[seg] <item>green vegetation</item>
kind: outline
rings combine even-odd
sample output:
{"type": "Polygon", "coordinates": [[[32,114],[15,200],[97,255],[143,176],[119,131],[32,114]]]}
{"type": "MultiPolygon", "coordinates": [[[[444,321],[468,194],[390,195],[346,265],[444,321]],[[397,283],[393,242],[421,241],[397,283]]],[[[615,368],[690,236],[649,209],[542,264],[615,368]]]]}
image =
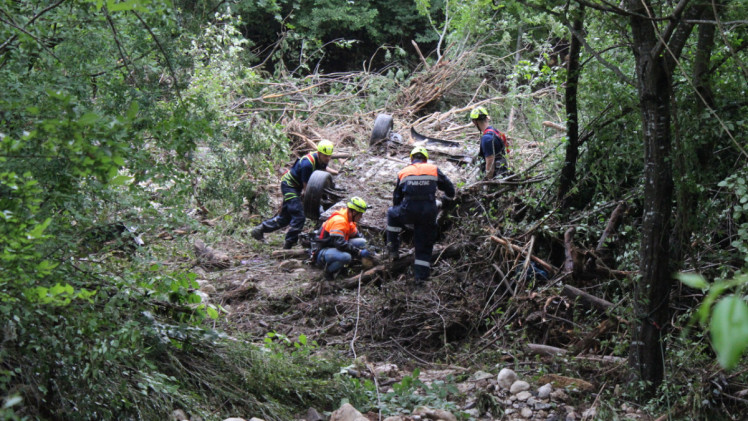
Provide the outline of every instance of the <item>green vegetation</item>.
{"type": "MultiPolygon", "coordinates": [[[[464,221],[463,231],[474,238],[491,234],[537,236],[539,251],[561,263],[558,241],[574,225],[579,247],[594,249],[615,203],[626,203],[629,211],[608,246],[611,267],[637,275],[600,280],[589,290],[618,304],[613,315],[629,322],[631,331],[613,333],[599,344],[612,355],[626,357],[637,328],[652,329],[657,352],[640,352],[647,364],[635,368],[643,383],[628,382],[622,395],[647,403],[655,413],[676,408],[688,418],[706,417],[726,402],[745,403],[715,379],[726,369],[735,384],[744,385],[748,310],[745,298],[748,255],[748,183],[746,175],[746,2],[726,2],[713,9],[692,1],[683,12],[670,2],[655,2],[649,26],[631,35],[644,12],[630,13],[639,3],[516,1],[328,1],[0,0],[0,373],[0,419],[163,419],[177,407],[208,420],[239,413],[286,421],[311,406],[333,411],[344,399],[383,414],[403,413],[423,404],[457,410],[452,383],[422,384],[417,370],[394,385],[391,393],[378,394],[372,384],[338,374],[349,361],[301,336],[294,341],[278,333],[267,336],[263,345],[214,327],[223,309],[201,303],[187,245],[176,251],[158,245],[134,246],[136,231],[155,239],[162,232],[205,230],[192,215],[207,211],[213,219],[231,214],[229,237],[249,223],[236,215],[269,211],[268,189],[294,146],[286,128],[291,120],[321,127],[348,117],[357,126],[375,111],[400,112],[408,100],[403,93],[433,70],[459,63],[454,83],[409,118],[464,107],[477,100],[496,99],[487,106],[498,126],[512,117],[517,125],[511,136],[539,151],[513,164],[526,169],[527,187],[506,193],[488,189],[482,199],[460,209],[476,217],[464,221]],[[557,137],[542,122],[569,122],[567,58],[575,20],[583,23],[577,100],[579,133],[557,137]],[[644,89],[651,85],[647,55],[665,72],[653,77],[666,88],[660,96],[644,89]],[[561,170],[571,163],[570,151],[577,152],[568,190],[557,196],[561,170]],[[645,31],[652,27],[669,37],[657,54],[638,53],[659,40],[645,31]],[[690,288],[676,291],[674,272],[690,288]],[[411,41],[416,41],[426,58],[418,57],[411,41]]],[[[535,339],[520,327],[503,325],[509,312],[498,306],[479,321],[480,329],[500,325],[508,338],[535,339]]],[[[480,407],[496,407],[489,395],[480,397],[480,407]]],[[[571,365],[565,369],[578,374],[590,368],[571,365]]],[[[531,281],[523,292],[535,292],[531,281]]]]}

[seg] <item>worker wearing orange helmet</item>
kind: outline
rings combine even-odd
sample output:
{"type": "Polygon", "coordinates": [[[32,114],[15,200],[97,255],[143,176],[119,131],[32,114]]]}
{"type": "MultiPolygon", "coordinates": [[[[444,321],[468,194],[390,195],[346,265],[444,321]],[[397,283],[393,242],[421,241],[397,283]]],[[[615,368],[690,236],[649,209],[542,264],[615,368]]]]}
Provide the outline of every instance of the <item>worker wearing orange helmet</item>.
{"type": "Polygon", "coordinates": [[[437,189],[443,191],[445,195],[445,200],[453,200],[456,192],[453,183],[435,165],[428,163],[428,151],[423,147],[417,146],[410,153],[411,164],[399,172],[396,187],[393,193],[393,206],[388,209],[387,218],[387,232],[388,252],[391,259],[397,258],[400,244],[400,235],[404,226],[412,224],[414,228],[414,237],[415,257],[413,269],[416,286],[420,285],[429,278],[431,269],[431,256],[437,235],[437,214],[436,193],[437,189]]]}
{"type": "Polygon", "coordinates": [[[507,139],[505,134],[495,129],[490,125],[488,112],[485,107],[479,106],[471,110],[470,117],[472,121],[481,134],[479,155],[485,162],[485,178],[490,179],[497,177],[502,177],[508,175],[509,171],[505,155],[508,151],[507,145],[507,139]]]}
{"type": "Polygon", "coordinates": [[[332,173],[327,167],[333,153],[334,145],[330,140],[322,140],[317,145],[317,152],[310,153],[297,160],[291,168],[282,175],[281,182],[281,190],[283,197],[283,203],[281,211],[278,215],[262,223],[250,231],[251,236],[258,241],[262,241],[265,233],[272,232],[290,225],[285,237],[283,248],[288,250],[297,243],[306,219],[304,214],[302,198],[311,175],[316,170],[327,170],[332,173]]]}

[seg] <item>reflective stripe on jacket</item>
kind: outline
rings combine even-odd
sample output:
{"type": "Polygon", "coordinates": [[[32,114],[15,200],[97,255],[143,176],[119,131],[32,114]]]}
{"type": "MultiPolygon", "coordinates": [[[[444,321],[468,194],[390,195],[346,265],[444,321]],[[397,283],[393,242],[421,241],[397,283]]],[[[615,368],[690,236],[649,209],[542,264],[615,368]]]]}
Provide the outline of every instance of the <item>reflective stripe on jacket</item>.
{"type": "Polygon", "coordinates": [[[282,175],[281,182],[293,188],[301,189],[308,181],[312,173],[316,170],[324,170],[327,166],[317,160],[317,153],[310,153],[297,160],[291,168],[282,175]]]}

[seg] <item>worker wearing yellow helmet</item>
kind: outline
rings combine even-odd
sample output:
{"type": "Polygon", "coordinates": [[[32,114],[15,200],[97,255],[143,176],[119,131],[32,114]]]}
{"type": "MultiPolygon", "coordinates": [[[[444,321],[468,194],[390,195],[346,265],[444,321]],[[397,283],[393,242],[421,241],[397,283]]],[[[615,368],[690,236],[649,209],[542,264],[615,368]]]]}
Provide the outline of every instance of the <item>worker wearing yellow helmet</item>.
{"type": "Polygon", "coordinates": [[[333,280],[343,267],[349,264],[354,257],[359,258],[371,257],[371,253],[366,248],[366,241],[359,232],[357,225],[361,218],[368,208],[366,203],[361,197],[352,197],[347,203],[346,207],[336,211],[323,223],[317,238],[313,240],[312,247],[313,252],[312,259],[319,266],[325,268],[325,280],[333,280]]]}
{"type": "Polygon", "coordinates": [[[470,117],[472,121],[481,134],[479,155],[485,163],[485,178],[489,179],[506,176],[509,172],[505,155],[508,151],[507,139],[505,134],[493,128],[489,122],[490,117],[486,108],[482,106],[478,106],[471,110],[470,117]]]}
{"type": "Polygon", "coordinates": [[[281,190],[283,197],[282,211],[276,216],[262,223],[250,231],[251,236],[258,241],[262,241],[265,233],[272,232],[290,225],[285,237],[283,248],[288,250],[297,243],[306,219],[304,214],[302,198],[311,175],[316,170],[326,170],[334,174],[338,172],[327,168],[335,147],[331,141],[324,139],[317,144],[317,151],[309,153],[301,158],[297,159],[290,169],[285,172],[281,178],[281,190]]]}
{"type": "Polygon", "coordinates": [[[416,286],[420,285],[429,278],[431,269],[431,256],[437,235],[437,225],[436,221],[438,209],[436,203],[436,190],[443,190],[447,200],[453,200],[456,192],[453,184],[447,176],[435,165],[428,163],[429,153],[423,146],[417,146],[410,152],[411,164],[399,172],[395,189],[393,193],[393,206],[388,209],[387,216],[387,234],[388,252],[390,259],[396,259],[399,253],[400,235],[405,225],[413,225],[414,229],[413,239],[415,250],[415,257],[413,269],[416,286]]]}

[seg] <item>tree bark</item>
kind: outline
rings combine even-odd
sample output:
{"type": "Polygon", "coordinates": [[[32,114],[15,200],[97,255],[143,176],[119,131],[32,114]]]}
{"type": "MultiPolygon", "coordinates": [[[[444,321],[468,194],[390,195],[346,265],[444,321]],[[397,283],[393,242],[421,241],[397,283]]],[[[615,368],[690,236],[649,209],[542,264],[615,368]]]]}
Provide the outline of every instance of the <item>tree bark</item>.
{"type": "Polygon", "coordinates": [[[568,203],[567,196],[576,178],[575,173],[579,152],[579,129],[577,99],[577,90],[579,81],[580,69],[579,58],[581,47],[581,43],[575,34],[581,34],[583,30],[583,19],[584,7],[580,5],[579,9],[573,21],[573,28],[570,43],[565,99],[567,122],[567,140],[565,160],[561,172],[559,188],[557,197],[559,201],[568,203]]]}
{"type": "Polygon", "coordinates": [[[637,85],[642,121],[642,130],[645,147],[644,194],[642,232],[640,251],[640,266],[641,278],[635,287],[634,304],[639,326],[634,335],[630,356],[630,360],[642,379],[648,383],[650,397],[663,380],[665,344],[662,340],[662,329],[669,319],[669,290],[672,283],[670,261],[670,244],[673,186],[671,162],[671,124],[670,107],[672,71],[693,26],[684,22],[683,15],[690,17],[701,11],[694,8],[687,8],[688,0],[681,1],[673,12],[667,27],[659,34],[655,32],[653,9],[649,0],[627,0],[633,39],[633,50],[636,61],[637,85]]]}

